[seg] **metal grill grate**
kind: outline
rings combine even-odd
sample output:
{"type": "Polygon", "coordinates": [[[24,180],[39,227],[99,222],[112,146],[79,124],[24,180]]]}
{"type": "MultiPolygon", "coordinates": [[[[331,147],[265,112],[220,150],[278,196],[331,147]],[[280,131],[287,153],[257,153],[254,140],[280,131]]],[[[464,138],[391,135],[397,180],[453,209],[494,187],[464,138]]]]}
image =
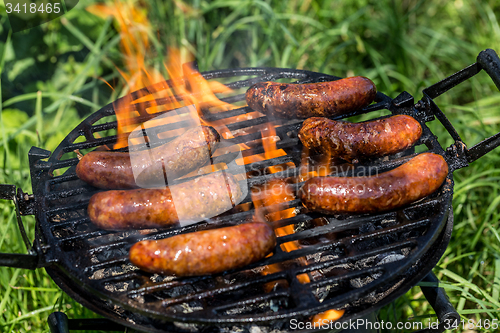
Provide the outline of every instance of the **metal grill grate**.
{"type": "MultiPolygon", "coordinates": [[[[181,278],[148,274],[137,269],[128,262],[128,250],[134,242],[144,239],[157,239],[211,227],[243,223],[252,219],[254,211],[249,195],[234,209],[208,221],[182,228],[153,230],[146,234],[139,231],[113,232],[98,229],[89,221],[86,211],[88,200],[97,190],[79,180],[73,170],[78,161],[73,152],[77,149],[83,151],[115,143],[118,137],[113,134],[101,137],[94,135],[116,129],[113,105],[108,105],[88,118],[67,136],[46,162],[39,160],[32,164],[32,171],[36,176],[33,186],[37,208],[37,245],[44,254],[42,261],[50,275],[73,297],[95,311],[128,325],[153,331],[182,330],[191,331],[209,323],[223,325],[281,322],[294,318],[304,318],[332,308],[346,308],[345,320],[354,318],[367,309],[373,309],[404,292],[431,270],[443,252],[431,256],[432,260],[422,260],[440,244],[449,241],[442,234],[449,212],[453,186],[451,170],[445,183],[437,193],[407,208],[383,214],[352,216],[324,216],[306,211],[298,199],[280,205],[280,209],[295,208],[297,216],[273,222],[274,227],[293,225],[296,233],[278,238],[275,254],[246,268],[212,276],[181,278]],[[261,275],[263,266],[279,262],[284,269],[273,274],[261,275]],[[279,245],[298,240],[302,245],[300,249],[290,252],[283,251],[279,245]],[[302,284],[296,276],[307,273],[311,276],[311,283],[302,284]],[[280,282],[274,290],[266,291],[266,286],[274,282],[280,282]],[[69,168],[61,175],[54,176],[58,169],[69,168]],[[303,258],[308,265],[299,265],[297,258],[303,258]]],[[[273,119],[276,125],[277,147],[287,152],[284,156],[245,165],[249,177],[246,181],[249,187],[261,185],[272,179],[297,177],[302,157],[297,132],[301,124],[300,120],[282,121],[273,119]],[[296,166],[274,174],[263,172],[265,168],[290,162],[296,166]]],[[[225,84],[233,89],[245,88],[259,81],[291,79],[298,83],[333,80],[339,78],[307,71],[263,68],[216,71],[203,74],[206,79],[242,79],[225,84]]],[[[406,113],[412,115],[422,123],[424,131],[418,144],[420,150],[429,150],[447,157],[425,123],[433,118],[418,113],[412,102],[397,106],[398,101],[379,93],[375,104],[348,116],[383,110],[388,114],[406,113]]],[[[262,117],[234,122],[227,126],[236,136],[225,141],[229,144],[246,143],[250,148],[242,152],[244,157],[264,152],[260,132],[245,134],[244,130],[270,122],[267,116],[262,117]]],[[[383,172],[403,163],[415,152],[411,150],[388,158],[374,161],[368,166],[383,172]]],[[[213,121],[243,115],[253,111],[246,107],[239,107],[232,110],[208,115],[204,120],[213,121]]],[[[136,123],[152,118],[146,113],[151,102],[132,104],[128,109],[141,111],[136,123]]],[[[134,100],[146,94],[165,89],[165,84],[133,93],[134,100]]],[[[244,94],[220,97],[224,102],[237,103],[244,100],[244,94]]],[[[179,123],[156,127],[157,133],[179,127],[179,123]]],[[[357,168],[338,171],[340,177],[356,174],[357,168]]],[[[166,99],[156,99],[156,105],[166,104],[166,99]]],[[[302,185],[297,182],[295,191],[302,185]]]]}

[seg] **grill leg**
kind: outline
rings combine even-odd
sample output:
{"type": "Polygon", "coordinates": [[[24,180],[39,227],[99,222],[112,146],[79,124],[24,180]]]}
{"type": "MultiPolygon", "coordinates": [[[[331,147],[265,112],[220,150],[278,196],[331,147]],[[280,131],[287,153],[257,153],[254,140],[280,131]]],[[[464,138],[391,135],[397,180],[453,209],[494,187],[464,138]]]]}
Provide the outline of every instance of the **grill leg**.
{"type": "Polygon", "coordinates": [[[429,303],[435,311],[439,321],[439,329],[427,329],[421,330],[415,333],[441,333],[449,329],[453,329],[454,327],[458,327],[460,320],[460,316],[450,302],[443,288],[437,287],[439,280],[433,272],[431,272],[421,281],[435,284],[437,286],[422,286],[421,289],[429,303]]]}
{"type": "Polygon", "coordinates": [[[68,322],[68,318],[65,313],[61,312],[54,312],[48,316],[48,323],[50,330],[51,333],[69,333],[68,322]]]}
{"type": "Polygon", "coordinates": [[[72,330],[89,330],[110,331],[127,332],[126,327],[111,321],[107,319],[69,319],[65,313],[61,312],[55,312],[50,314],[48,318],[48,322],[51,333],[68,333],[72,330]]]}

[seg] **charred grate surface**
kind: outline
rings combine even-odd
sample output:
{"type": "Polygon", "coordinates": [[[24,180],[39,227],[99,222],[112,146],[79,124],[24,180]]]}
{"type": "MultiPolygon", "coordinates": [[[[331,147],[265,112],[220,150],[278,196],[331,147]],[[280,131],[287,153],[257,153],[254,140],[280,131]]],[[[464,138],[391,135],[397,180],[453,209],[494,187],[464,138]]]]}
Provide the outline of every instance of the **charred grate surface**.
{"type": "MultiPolygon", "coordinates": [[[[62,285],[71,286],[68,292],[83,303],[106,303],[95,310],[130,326],[161,332],[160,323],[169,322],[167,326],[184,327],[186,333],[205,324],[234,325],[277,323],[294,318],[304,318],[332,308],[346,308],[345,320],[356,317],[355,309],[370,307],[374,309],[385,300],[408,289],[402,282],[410,276],[427,274],[435,263],[421,260],[438,240],[447,220],[453,190],[452,169],[445,183],[437,193],[406,208],[387,213],[352,216],[328,216],[307,212],[298,199],[279,205],[281,210],[295,208],[295,216],[272,222],[274,227],[293,226],[295,233],[279,238],[274,255],[246,268],[212,276],[181,278],[145,273],[128,262],[128,250],[137,241],[144,239],[158,239],[206,228],[250,222],[256,212],[249,196],[234,209],[208,221],[182,228],[141,231],[110,232],[99,229],[89,221],[86,209],[90,197],[99,191],[76,178],[74,169],[78,161],[74,150],[85,152],[116,142],[116,118],[111,103],[89,117],[69,134],[46,162],[31,168],[39,174],[39,180],[33,190],[37,204],[38,242],[45,250],[45,261],[51,265],[48,270],[62,285]],[[301,246],[292,252],[283,251],[280,245],[295,241],[301,246]],[[270,274],[262,274],[264,266],[278,263],[280,270],[270,274]],[[310,283],[304,283],[300,276],[309,275],[310,283]]],[[[219,79],[235,91],[220,99],[236,105],[235,109],[213,113],[207,111],[202,120],[217,122],[232,118],[227,126],[235,136],[224,140],[229,145],[246,144],[243,157],[264,153],[260,129],[271,121],[276,127],[276,146],[287,155],[245,164],[248,188],[262,185],[274,178],[297,179],[303,160],[301,145],[297,137],[301,121],[271,119],[244,106],[244,91],[251,85],[260,81],[315,82],[339,79],[328,75],[299,70],[262,68],[215,71],[203,73],[205,79],[219,79]],[[282,168],[276,173],[267,172],[270,166],[282,168]]],[[[375,103],[348,116],[378,111],[377,115],[410,114],[422,123],[423,134],[416,147],[420,151],[430,151],[447,156],[425,123],[433,119],[419,114],[411,104],[399,105],[379,92],[375,103]]],[[[375,160],[364,166],[382,172],[402,164],[415,154],[414,149],[390,157],[375,160]]],[[[169,101],[156,96],[167,86],[161,83],[132,94],[134,100],[154,92],[156,104],[161,106],[169,101]]],[[[147,112],[152,102],[141,102],[128,106],[129,111],[137,111],[136,123],[151,119],[147,112]]],[[[357,175],[364,167],[344,165],[334,169],[334,173],[341,176],[357,175]]],[[[158,134],[180,127],[183,122],[159,126],[153,130],[158,134]]],[[[297,181],[293,186],[297,191],[302,183],[297,181]]]]}

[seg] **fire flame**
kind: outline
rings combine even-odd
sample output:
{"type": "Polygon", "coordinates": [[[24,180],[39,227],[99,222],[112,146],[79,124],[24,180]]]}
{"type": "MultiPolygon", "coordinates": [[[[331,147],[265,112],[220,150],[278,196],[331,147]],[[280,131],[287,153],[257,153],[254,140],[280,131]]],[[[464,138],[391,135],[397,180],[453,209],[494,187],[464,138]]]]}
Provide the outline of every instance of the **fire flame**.
{"type": "MultiPolygon", "coordinates": [[[[296,213],[294,208],[283,208],[283,205],[295,199],[295,195],[291,185],[285,179],[275,178],[262,186],[253,190],[252,196],[258,220],[264,218],[270,222],[282,220],[294,217],[296,213]]],[[[268,131],[263,131],[263,145],[265,150],[264,157],[266,159],[282,156],[280,150],[276,149],[276,141],[268,138],[275,136],[274,127],[267,127],[272,129],[268,131]],[[264,137],[265,133],[269,134],[264,137]]],[[[314,327],[320,327],[328,321],[335,321],[342,317],[344,310],[339,310],[331,309],[314,316],[312,320],[314,327]]],[[[309,172],[301,169],[298,181],[303,181],[311,177],[319,175],[326,175],[330,173],[330,169],[329,158],[324,158],[317,169],[309,172]]],[[[294,229],[291,224],[283,227],[275,228],[275,232],[278,237],[282,237],[294,233],[294,229]]],[[[284,251],[291,252],[300,249],[300,245],[296,240],[282,244],[281,246],[284,251]]],[[[265,275],[274,273],[282,270],[281,264],[274,264],[266,267],[263,271],[265,275]]],[[[306,284],[312,281],[307,273],[296,276],[300,283],[306,284]]],[[[305,152],[302,156],[301,166],[307,165],[308,152],[305,152]]],[[[272,166],[268,168],[270,173],[275,173],[281,171],[281,167],[272,166]]],[[[265,286],[268,291],[272,290],[275,286],[284,281],[278,281],[265,286]]],[[[306,260],[302,257],[297,260],[301,266],[307,265],[306,260]]],[[[255,159],[263,158],[260,156],[251,156],[255,159]]],[[[287,165],[284,167],[293,167],[293,165],[287,165]]]]}
{"type": "MultiPolygon", "coordinates": [[[[165,79],[160,71],[149,65],[145,58],[150,45],[148,35],[151,31],[151,27],[146,15],[147,10],[136,3],[118,0],[111,4],[98,4],[87,7],[88,11],[101,17],[111,16],[115,19],[117,28],[121,36],[120,48],[125,60],[124,69],[118,69],[127,86],[126,93],[146,88],[134,98],[128,93],[114,104],[117,120],[118,142],[114,145],[115,149],[128,146],[128,134],[139,125],[136,118],[140,115],[146,120],[153,119],[158,112],[174,110],[183,106],[194,105],[198,114],[191,113],[184,115],[172,113],[175,117],[164,118],[163,123],[159,121],[150,121],[142,129],[180,121],[187,121],[192,124],[201,122],[209,125],[218,126],[219,133],[225,138],[230,137],[230,132],[223,124],[203,122],[200,116],[206,112],[218,112],[234,108],[231,104],[226,103],[217,98],[215,94],[231,92],[231,89],[216,81],[208,81],[192,66],[192,57],[183,59],[181,50],[174,48],[168,48],[168,62],[163,64],[170,78],[169,85],[165,84],[165,79]],[[147,106],[142,110],[139,103],[143,103],[147,106]]],[[[181,134],[183,130],[177,129],[161,135],[168,137],[181,134]]]]}

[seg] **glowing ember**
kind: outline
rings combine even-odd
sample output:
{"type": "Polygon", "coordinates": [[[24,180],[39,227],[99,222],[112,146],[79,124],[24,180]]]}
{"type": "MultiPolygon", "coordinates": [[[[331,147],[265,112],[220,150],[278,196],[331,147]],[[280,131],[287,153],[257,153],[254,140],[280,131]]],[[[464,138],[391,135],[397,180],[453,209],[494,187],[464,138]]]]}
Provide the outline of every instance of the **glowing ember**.
{"type": "Polygon", "coordinates": [[[336,310],[332,309],[318,314],[313,317],[312,321],[313,323],[315,328],[319,328],[323,326],[328,324],[328,322],[331,322],[336,321],[342,317],[345,311],[346,310],[336,310]]]}

